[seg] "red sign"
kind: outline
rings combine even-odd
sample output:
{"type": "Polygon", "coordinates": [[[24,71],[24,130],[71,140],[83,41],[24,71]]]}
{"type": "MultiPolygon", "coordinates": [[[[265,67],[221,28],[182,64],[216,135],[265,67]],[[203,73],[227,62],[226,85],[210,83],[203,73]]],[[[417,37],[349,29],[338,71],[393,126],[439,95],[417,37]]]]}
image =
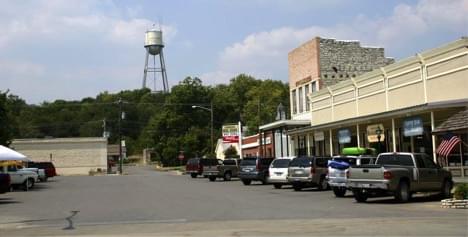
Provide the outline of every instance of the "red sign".
{"type": "Polygon", "coordinates": [[[223,136],[223,143],[238,143],[239,141],[239,136],[235,135],[236,136],[223,136]]]}
{"type": "Polygon", "coordinates": [[[184,158],[184,154],[179,154],[178,159],[180,160],[184,160],[185,156],[184,158]]]}

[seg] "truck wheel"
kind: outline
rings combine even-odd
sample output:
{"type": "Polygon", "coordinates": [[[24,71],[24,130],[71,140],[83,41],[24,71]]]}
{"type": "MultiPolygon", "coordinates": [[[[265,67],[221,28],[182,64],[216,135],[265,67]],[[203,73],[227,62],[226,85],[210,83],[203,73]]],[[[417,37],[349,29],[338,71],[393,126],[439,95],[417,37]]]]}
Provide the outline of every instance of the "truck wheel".
{"type": "Polygon", "coordinates": [[[227,172],[225,173],[223,179],[224,177],[224,181],[231,181],[231,179],[232,177],[230,172],[227,172]]]}
{"type": "Polygon", "coordinates": [[[243,179],[242,182],[244,185],[250,185],[251,184],[251,180],[249,180],[243,179]]]}
{"type": "Polygon", "coordinates": [[[213,182],[216,181],[216,176],[209,176],[209,181],[213,182]]]}
{"type": "Polygon", "coordinates": [[[409,186],[407,182],[405,181],[401,181],[399,184],[397,189],[395,193],[395,198],[398,202],[405,203],[403,202],[408,202],[411,197],[411,194],[409,190],[409,186]]]}
{"type": "Polygon", "coordinates": [[[441,198],[445,199],[446,198],[450,198],[451,196],[452,183],[448,180],[446,180],[448,179],[444,180],[441,191],[441,198]]]}
{"type": "Polygon", "coordinates": [[[29,183],[29,188],[27,189],[29,189],[33,188],[35,183],[34,179],[30,178],[27,180],[29,180],[28,185],[29,183]]]}
{"type": "Polygon", "coordinates": [[[273,185],[275,189],[281,189],[282,185],[283,184],[275,184],[273,185]]]}
{"type": "Polygon", "coordinates": [[[197,174],[196,173],[192,173],[190,174],[192,178],[197,178],[197,174]]]}
{"type": "Polygon", "coordinates": [[[302,185],[300,184],[294,184],[292,185],[295,192],[296,191],[301,191],[302,189],[302,185]]]}
{"type": "Polygon", "coordinates": [[[354,197],[356,201],[361,203],[362,202],[366,202],[367,198],[368,200],[368,195],[364,190],[356,189],[354,190],[353,191],[354,197]]]}
{"type": "Polygon", "coordinates": [[[321,190],[327,190],[329,188],[328,183],[328,181],[323,177],[321,177],[318,185],[318,189],[321,190]]]}
{"type": "Polygon", "coordinates": [[[347,190],[345,189],[347,188],[333,187],[333,191],[336,197],[344,197],[346,193],[347,190]]]}

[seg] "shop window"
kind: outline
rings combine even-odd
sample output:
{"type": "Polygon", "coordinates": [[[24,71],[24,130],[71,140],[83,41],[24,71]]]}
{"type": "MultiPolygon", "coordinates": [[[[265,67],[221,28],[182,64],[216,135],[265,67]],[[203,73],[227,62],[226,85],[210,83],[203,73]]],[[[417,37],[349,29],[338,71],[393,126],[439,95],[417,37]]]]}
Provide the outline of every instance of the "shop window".
{"type": "Polygon", "coordinates": [[[300,87],[298,92],[299,94],[299,113],[302,113],[303,111],[303,107],[304,103],[303,98],[303,89],[304,88],[300,87]]]}
{"type": "Polygon", "coordinates": [[[305,111],[309,111],[310,109],[310,101],[308,96],[309,92],[309,85],[305,85],[305,102],[306,100],[305,107],[305,111]]]}
{"type": "Polygon", "coordinates": [[[291,98],[292,102],[291,100],[293,110],[293,114],[297,114],[297,105],[296,94],[296,90],[292,90],[291,94],[291,98]]]}

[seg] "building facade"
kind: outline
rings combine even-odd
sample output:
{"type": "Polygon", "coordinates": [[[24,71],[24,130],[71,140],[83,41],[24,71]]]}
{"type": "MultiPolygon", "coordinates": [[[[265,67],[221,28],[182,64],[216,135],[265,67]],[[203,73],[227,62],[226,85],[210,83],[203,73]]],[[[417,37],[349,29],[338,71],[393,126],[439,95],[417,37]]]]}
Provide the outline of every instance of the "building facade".
{"type": "Polygon", "coordinates": [[[107,146],[107,139],[98,137],[99,138],[63,138],[41,139],[17,139],[13,140],[11,147],[17,151],[25,155],[32,160],[38,162],[42,161],[49,162],[53,162],[57,172],[60,175],[88,175],[90,171],[100,171],[104,172],[108,169],[107,162],[108,157],[107,146]]]}
{"type": "Polygon", "coordinates": [[[273,134],[270,132],[268,133],[259,133],[262,135],[256,134],[251,136],[243,137],[242,140],[242,146],[243,158],[250,157],[274,157],[274,149],[273,151],[274,138],[273,134]],[[261,136],[264,139],[260,139],[261,136]]]}
{"type": "MultiPolygon", "coordinates": [[[[389,65],[377,68],[369,72],[329,85],[323,90],[308,94],[309,106],[310,126],[289,130],[288,134],[292,137],[291,141],[292,151],[312,155],[332,155],[339,154],[342,148],[351,146],[372,147],[381,152],[422,152],[430,155],[441,164],[436,149],[440,143],[441,137],[435,133],[440,126],[451,117],[468,107],[468,39],[464,37],[458,40],[434,49],[423,52],[411,57],[389,65]]],[[[453,176],[468,176],[468,154],[466,129],[462,128],[454,131],[462,140],[459,149],[448,156],[447,168],[452,170],[453,176]]]]}

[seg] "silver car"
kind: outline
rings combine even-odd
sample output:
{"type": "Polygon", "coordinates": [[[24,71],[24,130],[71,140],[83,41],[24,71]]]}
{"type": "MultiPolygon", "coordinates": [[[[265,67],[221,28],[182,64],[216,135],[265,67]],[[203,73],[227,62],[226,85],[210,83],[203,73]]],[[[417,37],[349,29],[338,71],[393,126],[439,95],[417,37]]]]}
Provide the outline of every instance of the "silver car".
{"type": "MultiPolygon", "coordinates": [[[[347,191],[346,184],[347,180],[346,173],[348,169],[344,167],[342,168],[334,168],[330,166],[328,168],[328,177],[327,175],[328,182],[332,189],[336,197],[344,197],[347,191]]],[[[332,160],[334,161],[347,163],[350,166],[354,165],[369,164],[373,164],[375,161],[375,157],[367,156],[334,156],[332,160]]]]}
{"type": "Polygon", "coordinates": [[[288,174],[288,180],[292,185],[295,191],[299,191],[304,188],[311,187],[318,187],[319,190],[325,190],[329,188],[328,183],[326,179],[326,175],[328,170],[327,167],[328,161],[332,158],[328,157],[299,157],[292,160],[289,165],[288,174]]]}

